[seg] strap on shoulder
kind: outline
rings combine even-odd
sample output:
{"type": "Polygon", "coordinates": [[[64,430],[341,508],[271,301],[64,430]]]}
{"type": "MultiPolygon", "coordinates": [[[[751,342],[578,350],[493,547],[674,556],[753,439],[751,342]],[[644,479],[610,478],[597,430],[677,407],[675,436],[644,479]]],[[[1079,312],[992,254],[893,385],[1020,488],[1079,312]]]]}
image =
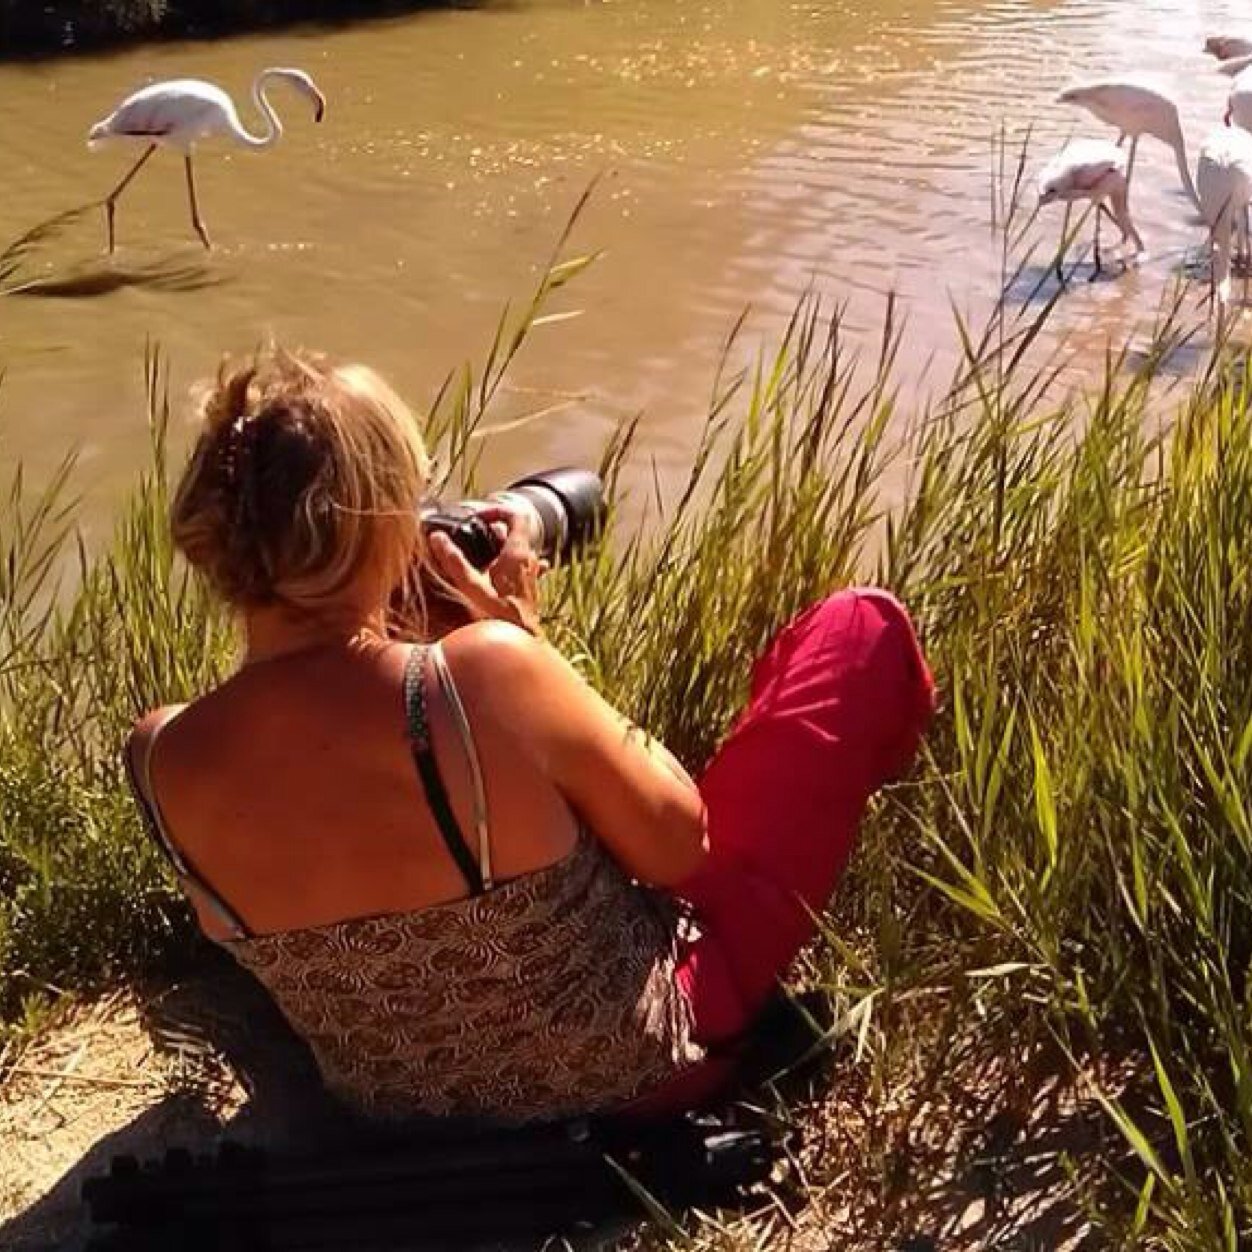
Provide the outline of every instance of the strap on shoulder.
{"type": "Polygon", "coordinates": [[[152,782],[152,761],[155,745],[160,735],[178,715],[177,709],[163,719],[151,732],[142,750],[141,764],[137,765],[131,740],[124,749],[124,761],[130,786],[148,832],[166,857],[180,881],[194,890],[234,939],[248,938],[251,934],[242,919],[205,880],[170,837],[152,782]]]}
{"type": "MultiPolygon", "coordinates": [[[[460,870],[472,895],[481,895],[491,883],[466,841],[455,816],[434,754],[429,725],[426,679],[426,659],[436,648],[430,645],[414,645],[406,663],[404,682],[404,695],[407,729],[411,752],[428,804],[447,849],[460,870]]],[[[472,769],[478,764],[474,756],[472,769]]]]}
{"type": "Polygon", "coordinates": [[[484,779],[469,720],[440,645],[436,642],[431,649],[432,660],[442,695],[447,703],[458,730],[470,769],[473,789],[474,821],[478,846],[480,874],[486,889],[490,890],[494,884],[484,779]]]}

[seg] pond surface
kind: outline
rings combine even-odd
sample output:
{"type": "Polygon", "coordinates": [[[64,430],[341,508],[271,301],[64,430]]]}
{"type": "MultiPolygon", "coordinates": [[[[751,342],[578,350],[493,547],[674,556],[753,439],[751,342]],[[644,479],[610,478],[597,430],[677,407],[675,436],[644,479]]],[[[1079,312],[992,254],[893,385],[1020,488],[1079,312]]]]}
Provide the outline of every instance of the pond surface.
{"type": "MultiPolygon", "coordinates": [[[[620,418],[643,412],[642,447],[663,477],[681,471],[704,412],[721,343],[738,315],[750,305],[749,343],[769,338],[807,287],[848,302],[848,325],[871,340],[889,290],[900,292],[910,326],[906,367],[916,380],[952,359],[951,305],[978,313],[999,290],[1001,259],[990,215],[994,139],[1003,125],[1011,146],[1032,130],[1031,174],[1069,136],[1105,132],[1052,99],[1073,78],[1123,70],[1156,75],[1180,100],[1191,152],[1220,117],[1227,85],[1200,51],[1207,32],[1238,28],[1239,4],[1220,0],[515,0],[350,25],[201,43],[162,44],[104,56],[0,67],[0,144],[4,173],[0,240],[108,191],[132,159],[126,149],[87,153],[85,132],[124,95],[152,78],[210,77],[235,94],[246,123],[258,128],[246,91],[258,68],[292,63],[310,70],[330,100],[325,123],[314,126],[305,101],[278,86],[272,95],[289,128],[281,144],[260,154],[212,143],[197,158],[200,201],[217,246],[207,257],[191,232],[179,159],[159,152],[119,204],[117,255],[103,257],[104,221],[91,214],[48,250],[42,293],[0,299],[0,471],[22,457],[39,479],[71,445],[82,448],[89,517],[104,517],[145,460],[144,344],[160,343],[178,397],[227,350],[244,350],[268,335],[374,363],[420,408],[453,365],[482,357],[504,300],[526,295],[581,190],[603,175],[571,246],[605,253],[553,306],[582,315],[539,328],[503,396],[499,416],[541,415],[488,443],[491,474],[592,457],[620,418]]],[[[1073,286],[1059,314],[1079,362],[1098,359],[1108,335],[1146,322],[1201,233],[1181,195],[1171,153],[1147,141],[1140,150],[1134,205],[1151,257],[1123,280],[1073,286]]],[[[1060,213],[1039,219],[1039,239],[1055,239],[1060,213]]]]}

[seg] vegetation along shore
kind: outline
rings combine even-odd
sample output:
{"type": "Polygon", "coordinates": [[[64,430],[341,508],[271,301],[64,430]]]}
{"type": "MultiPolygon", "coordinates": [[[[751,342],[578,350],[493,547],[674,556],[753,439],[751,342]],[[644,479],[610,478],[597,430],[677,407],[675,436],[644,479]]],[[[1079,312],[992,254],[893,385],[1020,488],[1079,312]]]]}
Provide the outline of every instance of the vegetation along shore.
{"type": "MultiPolygon", "coordinates": [[[[1066,388],[1040,334],[1053,306],[996,314],[983,332],[957,321],[965,359],[949,389],[919,412],[901,412],[896,375],[907,332],[889,305],[877,360],[856,359],[836,310],[805,300],[772,353],[747,371],[722,370],[687,492],[648,526],[619,526],[591,558],[553,577],[552,633],[605,692],[698,769],[744,699],[750,661],[781,622],[833,585],[880,579],[915,610],[941,686],[941,708],[921,766],[878,802],[810,978],[832,1001],[836,1084],[793,1113],[821,1144],[804,1171],[809,1212],[830,1235],[881,1247],[925,1227],[940,1160],[1043,1162],[1071,1223],[1104,1245],[1206,1250],[1245,1246],[1252,1226],[1252,808],[1252,379],[1245,356],[1221,338],[1194,378],[1170,376],[1169,355],[1186,336],[1177,307],[1162,317],[1149,346],[1113,351],[1100,386],[1066,388]]],[[[117,747],[138,711],[201,691],[231,661],[231,635],[173,559],[167,535],[166,391],[159,357],[147,361],[154,454],[104,551],[81,550],[73,528],[74,465],[36,488],[16,473],[0,504],[0,1054],[14,1056],[60,996],[90,996],[195,961],[196,941],[185,910],[128,797],[117,747]]],[[[580,258],[553,266],[526,309],[503,322],[484,369],[454,373],[433,407],[429,431],[456,486],[473,479],[474,431],[549,298],[586,263],[580,258]]],[[[724,1247],[734,1229],[694,1220],[684,1238],[724,1247]]],[[[632,455],[629,429],[605,452],[608,475],[632,455]]],[[[983,1223],[995,1217],[996,1178],[988,1178],[983,1223]]],[[[758,1238],[769,1213],[750,1218],[743,1238],[758,1238]]]]}
{"type": "Polygon", "coordinates": [[[48,3],[33,3],[29,0],[0,0],[0,57],[48,55],[142,39],[213,36],[299,21],[336,23],[356,17],[409,11],[433,7],[475,8],[488,0],[52,0],[48,3]]]}

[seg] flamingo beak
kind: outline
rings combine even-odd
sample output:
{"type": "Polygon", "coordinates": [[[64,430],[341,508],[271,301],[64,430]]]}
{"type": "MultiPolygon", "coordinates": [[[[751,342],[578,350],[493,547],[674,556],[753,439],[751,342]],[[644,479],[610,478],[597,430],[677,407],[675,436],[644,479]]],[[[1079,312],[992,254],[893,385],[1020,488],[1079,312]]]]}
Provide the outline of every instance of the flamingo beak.
{"type": "Polygon", "coordinates": [[[318,94],[315,101],[315,110],[314,119],[315,123],[321,123],[325,115],[326,109],[326,105],[325,98],[318,94]]]}
{"type": "Polygon", "coordinates": [[[1229,105],[1224,115],[1224,123],[1226,127],[1231,127],[1232,123],[1232,109],[1229,105]]]}

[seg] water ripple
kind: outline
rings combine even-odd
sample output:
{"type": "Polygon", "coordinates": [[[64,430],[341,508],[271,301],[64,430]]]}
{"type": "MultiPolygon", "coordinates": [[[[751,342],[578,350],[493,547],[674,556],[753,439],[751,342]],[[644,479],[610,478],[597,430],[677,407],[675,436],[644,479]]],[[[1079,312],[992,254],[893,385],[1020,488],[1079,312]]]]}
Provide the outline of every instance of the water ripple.
{"type": "MultiPolygon", "coordinates": [[[[575,244],[605,250],[604,259],[562,300],[585,316],[542,331],[519,365],[519,387],[595,396],[584,418],[574,409],[487,448],[487,468],[501,473],[544,456],[584,454],[614,415],[646,410],[645,443],[663,471],[678,472],[699,423],[722,336],[745,305],[763,335],[813,286],[848,303],[848,327],[873,339],[887,290],[903,293],[910,321],[910,360],[940,372],[953,347],[950,306],[985,309],[998,289],[1002,259],[990,225],[997,160],[1011,173],[1017,148],[1031,135],[1025,182],[1060,143],[1102,128],[1053,98],[1073,78],[1127,71],[1156,74],[1177,92],[1191,148],[1219,121],[1227,84],[1200,52],[1208,29],[1240,29],[1241,7],[1232,0],[985,0],[637,0],[630,4],[571,5],[562,0],[519,0],[500,9],[452,10],[323,31],[154,48],[61,63],[0,67],[0,143],[7,173],[0,236],[9,237],[116,181],[125,158],[89,157],[82,147],[86,126],[145,78],[201,75],[219,80],[241,97],[259,65],[293,62],[311,69],[332,101],[326,125],[313,129],[293,107],[284,144],[263,155],[206,147],[200,159],[201,198],[219,243],[212,282],[188,291],[120,281],[94,300],[7,301],[0,309],[0,363],[6,368],[1,456],[50,465],[69,441],[85,441],[109,499],[143,458],[141,350],[156,335],[172,355],[176,389],[211,367],[222,349],[245,349],[267,333],[371,359],[420,402],[451,367],[486,344],[502,301],[525,291],[575,199],[592,176],[604,178],[575,244]]],[[[1171,154],[1144,143],[1134,201],[1152,256],[1133,276],[1067,296],[1061,322],[1075,332],[1075,367],[1097,358],[1107,335],[1147,319],[1200,235],[1179,195],[1171,154]]],[[[123,200],[118,217],[127,274],[197,263],[176,160],[155,160],[123,200]]],[[[47,284],[99,263],[99,222],[90,222],[45,263],[47,284]]],[[[1060,219],[1041,214],[1021,246],[1050,260],[1060,219]]]]}

